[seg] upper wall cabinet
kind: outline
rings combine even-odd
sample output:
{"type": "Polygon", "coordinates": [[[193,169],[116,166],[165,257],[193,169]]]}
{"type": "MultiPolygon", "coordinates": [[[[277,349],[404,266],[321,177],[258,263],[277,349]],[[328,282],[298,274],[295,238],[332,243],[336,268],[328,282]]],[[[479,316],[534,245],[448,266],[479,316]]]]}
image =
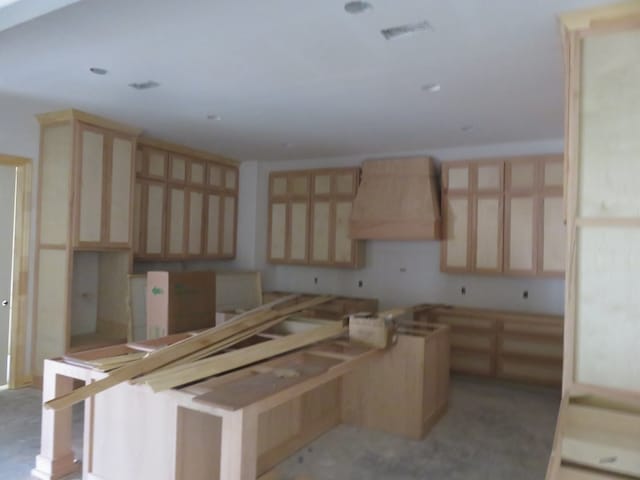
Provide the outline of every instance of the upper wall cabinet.
{"type": "Polygon", "coordinates": [[[513,159],[493,159],[445,163],[442,168],[442,197],[444,224],[444,235],[441,252],[441,270],[448,272],[466,272],[523,275],[562,275],[564,271],[564,248],[565,228],[563,218],[563,164],[561,156],[539,156],[513,159]]]}
{"type": "Polygon", "coordinates": [[[351,210],[358,185],[360,172],[358,168],[331,169],[277,172],[271,173],[269,179],[269,221],[268,258],[271,263],[279,263],[351,268],[358,268],[362,267],[363,251],[362,242],[350,239],[348,233],[351,210]]]}
{"type": "Polygon", "coordinates": [[[238,169],[236,163],[224,158],[189,150],[183,147],[141,137],[137,157],[135,195],[140,198],[139,209],[136,214],[135,258],[144,260],[226,259],[235,257],[238,190],[238,169]]]}

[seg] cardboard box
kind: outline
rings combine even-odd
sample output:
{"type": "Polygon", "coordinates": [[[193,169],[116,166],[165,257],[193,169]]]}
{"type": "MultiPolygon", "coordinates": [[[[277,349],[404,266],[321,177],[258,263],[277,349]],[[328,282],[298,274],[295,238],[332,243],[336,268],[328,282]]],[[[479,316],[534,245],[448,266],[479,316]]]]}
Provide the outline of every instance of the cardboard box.
{"type": "Polygon", "coordinates": [[[149,339],[156,338],[171,334],[208,328],[215,326],[215,272],[211,271],[203,272],[176,272],[156,271],[147,273],[146,297],[147,301],[147,335],[149,339]]]}

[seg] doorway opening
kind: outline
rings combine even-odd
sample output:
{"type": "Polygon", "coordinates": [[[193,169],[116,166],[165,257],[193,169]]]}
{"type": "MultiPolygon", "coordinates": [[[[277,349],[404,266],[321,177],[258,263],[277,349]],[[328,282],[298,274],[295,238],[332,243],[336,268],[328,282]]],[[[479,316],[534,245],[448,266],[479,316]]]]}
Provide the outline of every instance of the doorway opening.
{"type": "Polygon", "coordinates": [[[27,348],[27,326],[29,267],[29,250],[32,189],[32,165],[30,159],[0,154],[0,174],[3,178],[0,182],[0,196],[3,204],[0,208],[0,235],[5,235],[0,241],[0,273],[6,280],[0,279],[0,321],[4,323],[0,327],[0,386],[11,388],[19,388],[31,384],[30,365],[26,356],[27,348]]]}

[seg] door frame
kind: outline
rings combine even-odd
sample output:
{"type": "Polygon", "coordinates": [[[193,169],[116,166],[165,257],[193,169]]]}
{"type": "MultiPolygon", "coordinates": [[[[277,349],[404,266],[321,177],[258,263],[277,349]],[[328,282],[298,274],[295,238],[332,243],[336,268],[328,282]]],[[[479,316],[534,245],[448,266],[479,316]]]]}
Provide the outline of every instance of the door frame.
{"type": "Polygon", "coordinates": [[[13,389],[22,387],[32,383],[32,379],[25,364],[27,339],[28,288],[29,280],[31,215],[32,205],[32,160],[27,158],[0,154],[0,165],[16,167],[15,219],[14,232],[14,242],[11,304],[11,314],[9,338],[9,357],[8,388],[13,389]]]}

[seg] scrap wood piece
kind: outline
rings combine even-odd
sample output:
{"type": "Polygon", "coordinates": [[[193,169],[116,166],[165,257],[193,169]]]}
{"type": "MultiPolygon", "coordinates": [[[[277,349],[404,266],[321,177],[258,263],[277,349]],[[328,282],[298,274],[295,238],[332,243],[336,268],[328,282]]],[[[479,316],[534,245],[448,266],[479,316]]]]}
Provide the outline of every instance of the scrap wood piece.
{"type": "Polygon", "coordinates": [[[323,326],[307,331],[271,340],[241,349],[191,363],[167,369],[160,373],[154,378],[149,379],[146,383],[156,392],[162,391],[217,375],[306,346],[344,334],[347,330],[339,324],[323,326]]]}
{"type": "Polygon", "coordinates": [[[237,320],[232,319],[223,325],[208,330],[151,353],[144,358],[119,368],[115,370],[106,377],[86,385],[60,397],[50,400],[43,405],[47,408],[57,410],[70,407],[74,404],[84,400],[109,388],[164,366],[218,342],[223,341],[248,328],[257,326],[264,322],[302,310],[332,300],[332,296],[322,296],[279,310],[267,309],[252,314],[248,312],[241,318],[237,320]]]}

